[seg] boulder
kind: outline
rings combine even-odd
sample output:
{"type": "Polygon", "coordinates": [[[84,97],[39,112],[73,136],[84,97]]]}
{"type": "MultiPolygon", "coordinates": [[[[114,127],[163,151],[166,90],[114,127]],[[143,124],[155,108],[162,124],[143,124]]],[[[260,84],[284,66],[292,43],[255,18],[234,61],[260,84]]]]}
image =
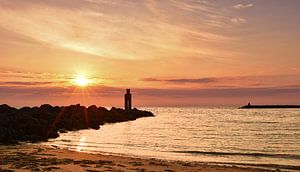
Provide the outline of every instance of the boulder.
{"type": "Polygon", "coordinates": [[[59,136],[58,132],[62,133],[64,132],[90,128],[94,129],[98,129],[105,123],[113,123],[134,120],[140,117],[153,116],[152,112],[142,111],[135,109],[128,111],[114,107],[109,110],[103,107],[98,107],[94,105],[87,108],[79,104],[70,106],[60,107],[56,106],[54,107],[48,104],[41,105],[40,107],[24,107],[20,109],[13,108],[5,104],[0,106],[0,144],[7,144],[16,143],[19,141],[29,141],[33,142],[46,140],[49,138],[55,138],[59,136]]]}

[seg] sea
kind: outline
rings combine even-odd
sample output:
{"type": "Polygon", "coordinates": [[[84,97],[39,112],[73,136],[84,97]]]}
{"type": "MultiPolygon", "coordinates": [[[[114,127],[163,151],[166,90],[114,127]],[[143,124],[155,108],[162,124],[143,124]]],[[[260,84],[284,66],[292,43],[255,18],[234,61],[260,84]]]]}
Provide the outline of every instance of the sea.
{"type": "Polygon", "coordinates": [[[59,137],[43,144],[49,145],[81,152],[109,154],[120,155],[134,157],[142,157],[170,160],[192,161],[209,163],[247,165],[253,166],[272,167],[280,167],[284,169],[300,169],[300,109],[239,109],[235,107],[215,107],[211,108],[195,107],[145,107],[141,109],[150,111],[154,113],[155,117],[140,118],[134,121],[104,125],[98,130],[83,130],[65,133],[61,133],[59,137]]]}

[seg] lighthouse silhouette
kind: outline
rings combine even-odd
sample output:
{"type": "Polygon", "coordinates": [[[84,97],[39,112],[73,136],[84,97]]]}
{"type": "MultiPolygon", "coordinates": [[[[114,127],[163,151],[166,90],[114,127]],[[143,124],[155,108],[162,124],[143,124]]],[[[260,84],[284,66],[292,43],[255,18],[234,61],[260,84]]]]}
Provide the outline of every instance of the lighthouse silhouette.
{"type": "Polygon", "coordinates": [[[132,97],[130,91],[130,89],[126,89],[126,93],[124,97],[125,98],[124,105],[125,111],[130,111],[132,108],[132,97]]]}

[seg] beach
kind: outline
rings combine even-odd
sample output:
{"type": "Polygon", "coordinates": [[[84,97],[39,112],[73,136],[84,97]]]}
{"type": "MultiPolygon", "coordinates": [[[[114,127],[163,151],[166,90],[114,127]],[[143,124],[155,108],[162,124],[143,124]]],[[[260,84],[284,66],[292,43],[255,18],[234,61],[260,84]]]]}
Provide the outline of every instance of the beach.
{"type": "Polygon", "coordinates": [[[143,158],[138,158],[121,156],[98,154],[91,154],[80,152],[72,151],[64,149],[60,149],[54,146],[46,146],[38,144],[19,144],[21,145],[7,146],[0,146],[0,171],[86,171],[90,172],[103,171],[133,171],[138,172],[149,171],[160,171],[164,172],[181,171],[192,172],[196,171],[215,172],[223,171],[224,172],[246,172],[267,171],[271,171],[257,168],[244,167],[233,165],[215,164],[196,162],[174,161],[161,160],[150,158],[151,159],[143,158]]]}

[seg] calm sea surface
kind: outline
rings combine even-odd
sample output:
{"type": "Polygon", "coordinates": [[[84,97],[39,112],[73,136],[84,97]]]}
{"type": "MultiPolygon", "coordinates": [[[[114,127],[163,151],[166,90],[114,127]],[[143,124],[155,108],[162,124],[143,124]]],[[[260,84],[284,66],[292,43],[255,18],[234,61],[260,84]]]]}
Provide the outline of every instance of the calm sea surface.
{"type": "Polygon", "coordinates": [[[102,126],[100,130],[83,130],[61,134],[59,138],[51,140],[46,144],[74,150],[94,153],[101,152],[116,154],[124,154],[129,156],[150,157],[164,159],[175,160],[234,163],[261,164],[272,164],[300,166],[300,109],[258,109],[244,110],[232,108],[143,108],[152,111],[156,116],[152,117],[139,119],[135,121],[113,124],[107,124],[102,126]]]}

